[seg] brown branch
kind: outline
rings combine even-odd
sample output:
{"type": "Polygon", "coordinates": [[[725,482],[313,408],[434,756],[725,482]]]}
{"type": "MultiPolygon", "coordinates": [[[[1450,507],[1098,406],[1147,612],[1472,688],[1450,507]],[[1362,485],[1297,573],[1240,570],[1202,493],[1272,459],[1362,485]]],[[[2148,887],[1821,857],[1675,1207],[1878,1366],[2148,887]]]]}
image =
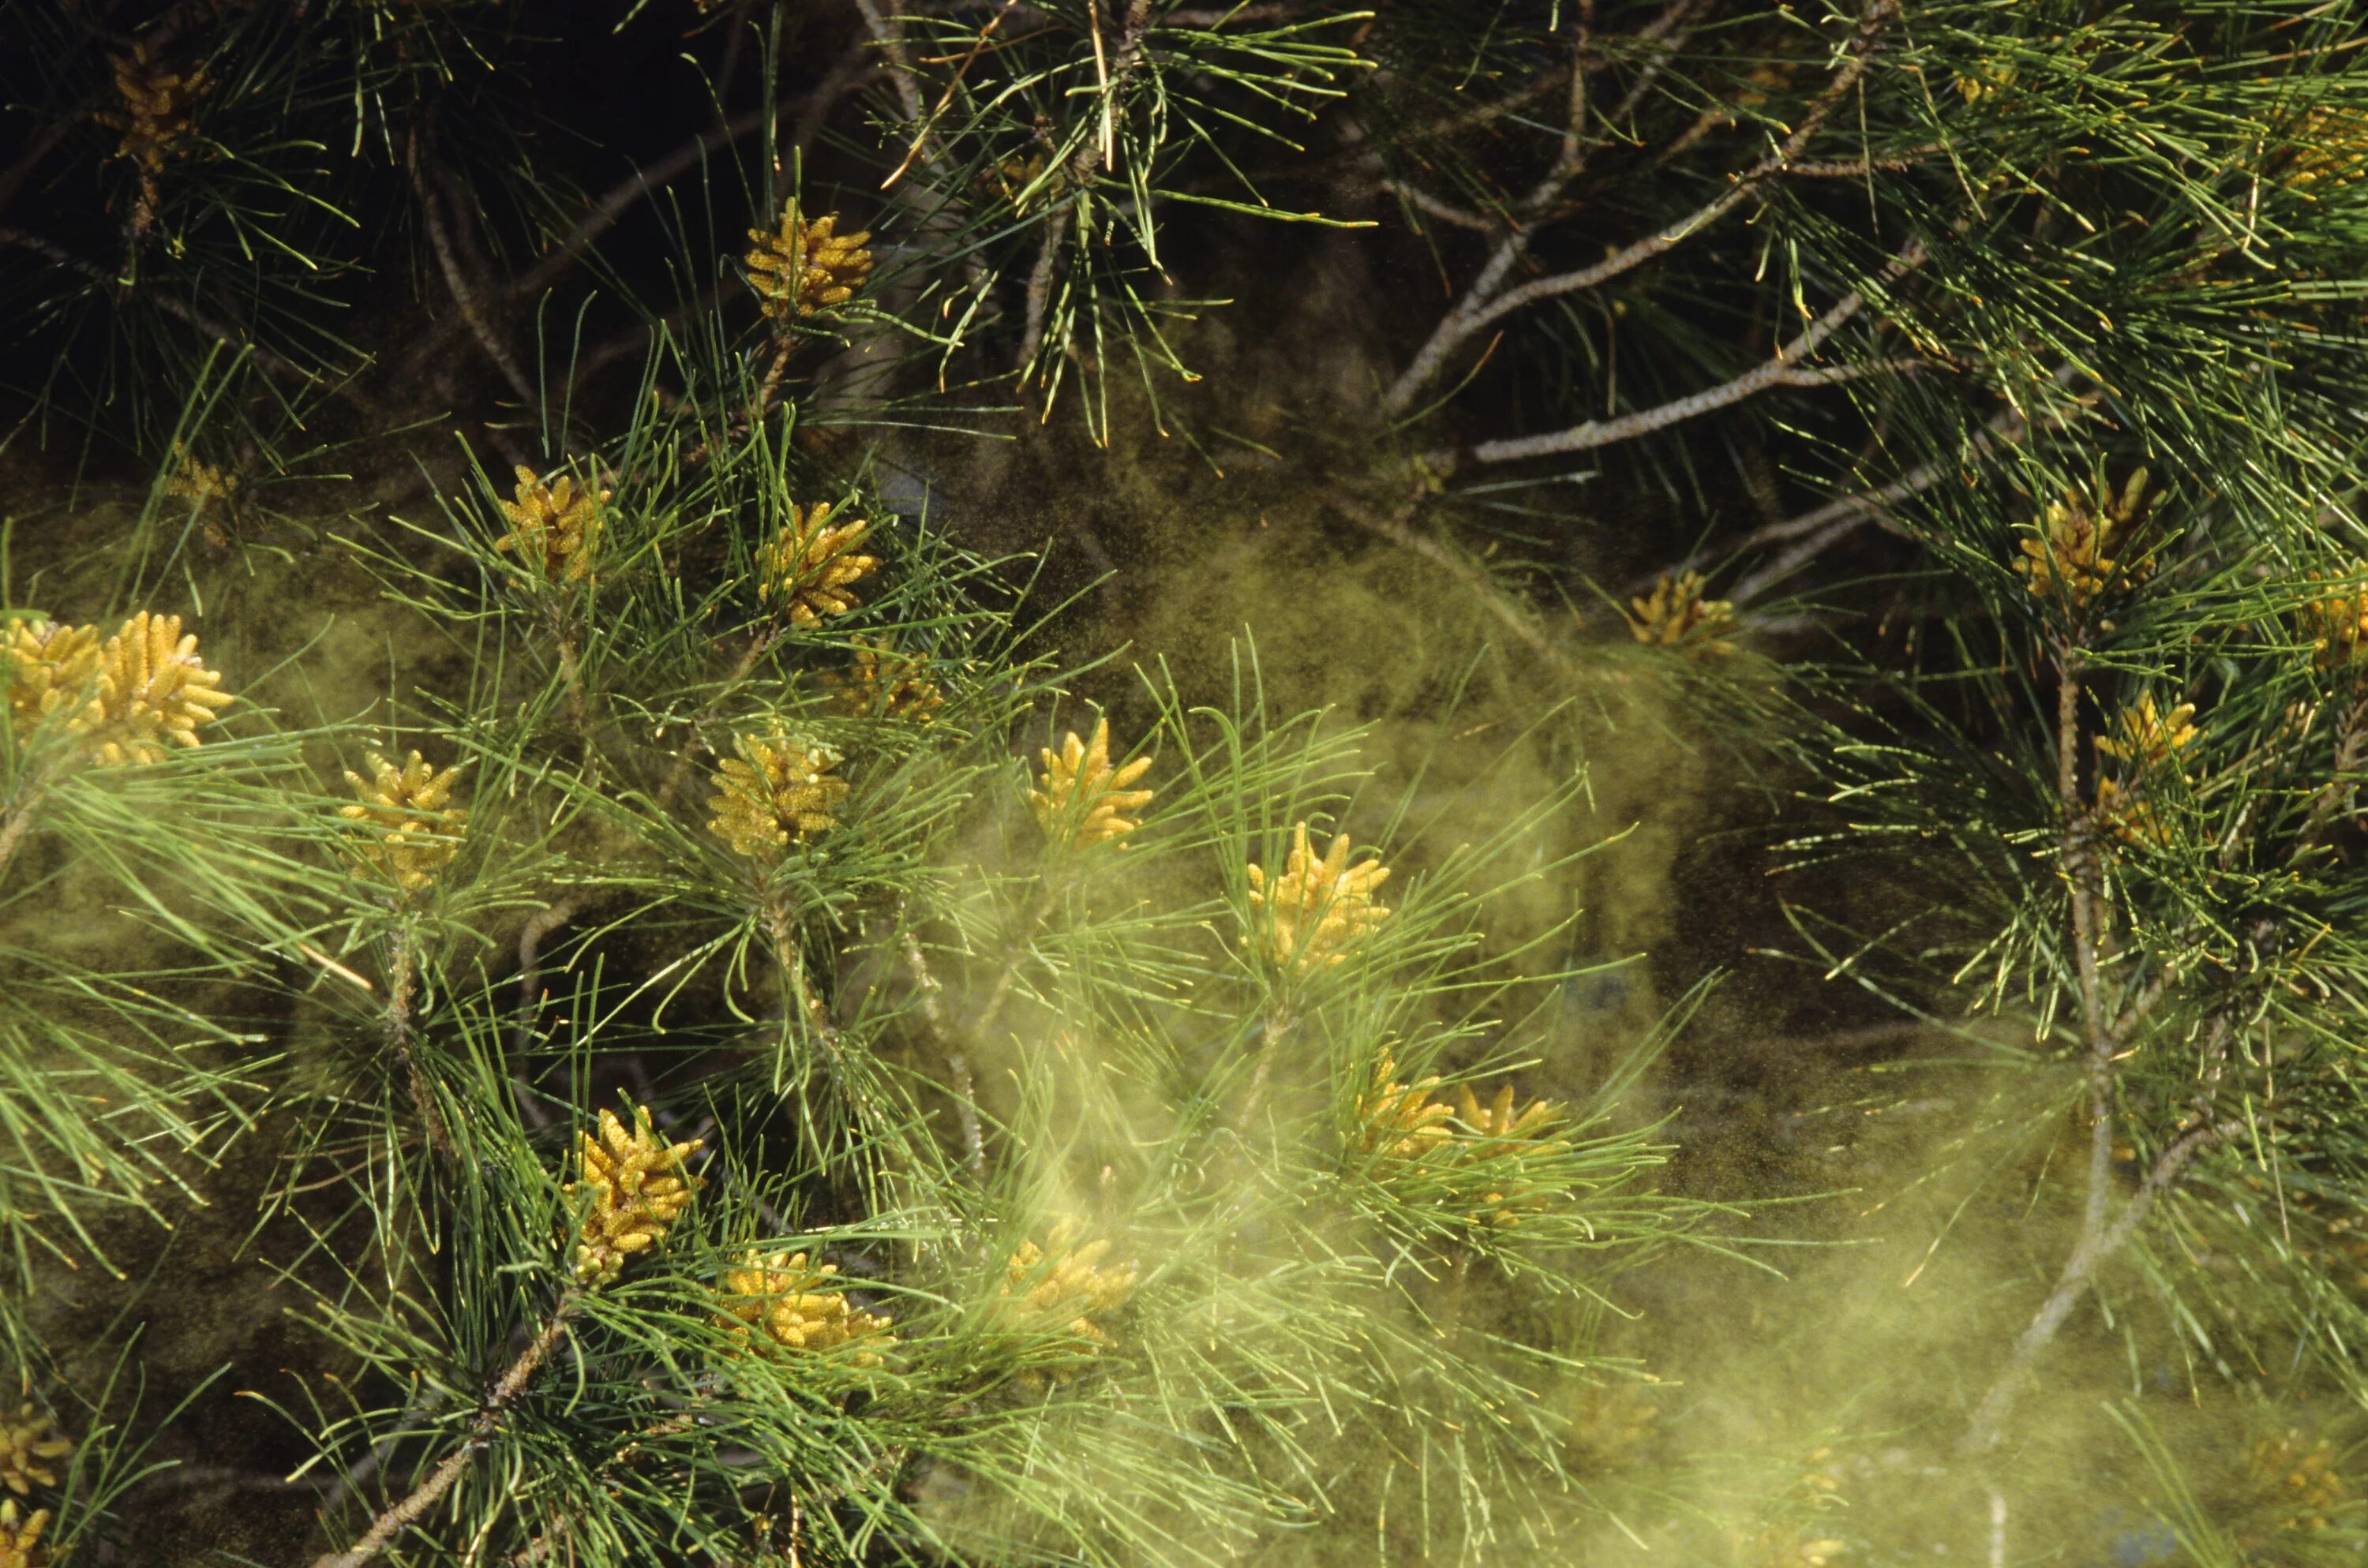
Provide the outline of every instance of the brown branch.
{"type": "MultiPolygon", "coordinates": [[[[436,194],[415,160],[411,169],[412,181],[430,244],[446,285],[472,336],[529,409],[541,413],[541,398],[514,356],[501,341],[457,257],[436,194]]],[[[516,465],[523,461],[519,457],[505,452],[516,465]]]]}
{"type": "MultiPolygon", "coordinates": [[[[1466,323],[1494,298],[1515,266],[1526,256],[1531,234],[1529,223],[1545,212],[1583,171],[1592,146],[1582,140],[1573,155],[1558,155],[1554,165],[1519,204],[1505,234],[1465,292],[1439,324],[1383,398],[1383,411],[1393,418],[1404,415],[1452,354],[1478,330],[1466,323]]],[[[1614,118],[1623,118],[1641,99],[1682,34],[1679,31],[1696,7],[1693,0],[1679,0],[1639,34],[1640,41],[1666,47],[1656,48],[1614,118]]],[[[1585,112],[1585,97],[1575,93],[1579,112],[1585,112]]]]}
{"type": "Polygon", "coordinates": [[[35,785],[9,805],[5,813],[0,813],[0,874],[4,874],[13,856],[28,833],[34,813],[43,799],[44,790],[35,785]]]}
{"type": "MultiPolygon", "coordinates": [[[[1849,45],[1848,58],[1778,150],[1734,178],[1730,187],[1711,202],[1593,267],[1543,278],[1508,290],[1503,282],[1529,247],[1526,233],[1518,228],[1497,249],[1462,299],[1440,322],[1384,396],[1383,409],[1393,419],[1406,415],[1457,350],[1491,323],[1536,301],[1598,286],[1671,249],[1734,209],[1794,162],[1873,64],[1880,34],[1897,11],[1899,0],[1870,0],[1849,45]]],[[[1586,164],[1584,148],[1573,158],[1561,158],[1524,205],[1525,217],[1544,211],[1586,164]]]]}
{"type": "Polygon", "coordinates": [[[1787,165],[1783,172],[1790,177],[1818,178],[1861,178],[1875,172],[1904,172],[1936,155],[1943,149],[1934,142],[1897,153],[1874,155],[1855,159],[1797,162],[1787,165]]]}
{"type": "MultiPolygon", "coordinates": [[[[1001,8],[984,25],[972,49],[961,61],[949,79],[937,105],[916,131],[912,143],[893,173],[882,183],[882,189],[894,186],[927,149],[934,129],[951,104],[963,78],[980,55],[985,51],[993,36],[1019,0],[1004,0],[1001,8]]],[[[1098,63],[1100,56],[1100,38],[1097,28],[1095,40],[1098,63]]]]}
{"type": "Polygon", "coordinates": [[[2078,786],[2083,661],[2078,643],[2062,648],[2057,654],[2056,788],[2064,823],[2060,843],[2061,867],[2068,886],[2075,965],[2079,995],[2084,1046],[2088,1053],[2091,1130],[2087,1196],[2080,1248],[2092,1248],[2102,1228],[2110,1187],[2113,1116],[2113,1040],[2106,1019],[2098,951],[2099,929],[2095,820],[2078,786]]]}
{"type": "Polygon", "coordinates": [[[877,0],[858,0],[859,8],[869,30],[888,60],[893,82],[908,122],[918,123],[925,118],[914,69],[905,51],[902,39],[892,24],[894,0],[890,0],[891,13],[883,16],[877,0]]]}
{"type": "MultiPolygon", "coordinates": [[[[1854,290],[1763,364],[1718,386],[1610,420],[1589,420],[1564,430],[1481,443],[1462,455],[1473,462],[1492,463],[1598,449],[1638,437],[1734,404],[1776,387],[1811,387],[1838,384],[1875,373],[1931,369],[1931,360],[1896,359],[1826,368],[1800,364],[1864,308],[1865,293],[1854,290]]],[[[1929,258],[1921,241],[1912,241],[1886,268],[1885,284],[1929,258]]],[[[1453,466],[1458,453],[1433,453],[1434,460],[1453,466]]]]}
{"type": "Polygon", "coordinates": [[[448,1128],[413,1050],[416,1036],[414,1010],[417,974],[412,934],[406,926],[396,932],[388,974],[388,999],[383,1019],[385,1037],[406,1077],[410,1096],[427,1142],[449,1161],[457,1158],[448,1128]]]}
{"type": "Polygon", "coordinates": [[[581,1301],[573,1286],[563,1293],[549,1320],[493,1388],[472,1419],[468,1438],[460,1449],[445,1459],[415,1491],[379,1515],[360,1540],[344,1552],[327,1553],[316,1559],[312,1568],[361,1568],[420,1519],[450,1488],[497,1432],[504,1411],[523,1393],[565,1332],[581,1301]]]}
{"type": "Polygon", "coordinates": [[[1023,335],[1017,361],[1023,376],[1032,368],[1041,348],[1051,290],[1061,252],[1061,231],[1057,222],[1049,218],[1044,222],[1036,259],[1031,268],[1026,293],[1023,335]]]}
{"type": "Polygon", "coordinates": [[[1998,1444],[2030,1369],[2085,1293],[2093,1286],[2098,1270],[2126,1244],[2155,1204],[2176,1185],[2197,1156],[2244,1131],[2245,1122],[2233,1119],[2191,1129],[2165,1148],[2139,1188],[2111,1223],[2078,1246],[2063,1268],[2053,1290],[2019,1338],[2009,1360],[1983,1398],[1957,1447],[1960,1455],[1975,1456],[1998,1444]]]}
{"type": "Polygon", "coordinates": [[[1406,181],[1384,178],[1380,187],[1402,199],[1407,205],[1429,217],[1454,226],[1489,234],[1500,233],[1507,226],[1501,219],[1452,204],[1406,181]]]}
{"type": "MultiPolygon", "coordinates": [[[[1794,158],[1821,128],[1844,96],[1873,63],[1871,35],[1865,51],[1855,54],[1804,117],[1802,124],[1777,152],[1732,179],[1729,188],[1705,205],[1593,266],[1539,278],[1498,295],[1471,318],[1462,335],[1466,338],[1490,323],[1538,301],[1596,287],[1664,254],[1718,220],[1774,178],[1793,172],[1794,158]]],[[[1813,173],[1828,175],[1839,165],[1813,165],[1813,173]]],[[[1888,8],[1880,2],[1873,10],[1888,8]]]]}
{"type": "Polygon", "coordinates": [[[1694,570],[1714,553],[1731,555],[1762,545],[1802,540],[1765,566],[1738,581],[1725,597],[1737,606],[1750,603],[1839,540],[1870,522],[1901,531],[1886,519],[1890,506],[1930,488],[1950,475],[1961,472],[1967,459],[1983,455],[2000,443],[2011,445],[2021,440],[2032,427],[2021,413],[2009,406],[1992,417],[1987,432],[1975,437],[1963,456],[1924,463],[1885,484],[1842,497],[1788,519],[1765,526],[1721,551],[1699,551],[1674,570],[1694,570]]]}

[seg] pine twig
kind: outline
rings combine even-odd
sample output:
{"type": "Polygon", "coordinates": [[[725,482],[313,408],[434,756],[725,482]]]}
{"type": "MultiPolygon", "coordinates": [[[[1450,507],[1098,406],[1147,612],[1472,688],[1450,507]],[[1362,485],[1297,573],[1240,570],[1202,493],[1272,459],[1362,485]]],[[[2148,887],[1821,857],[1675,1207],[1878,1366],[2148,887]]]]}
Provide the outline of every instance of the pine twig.
{"type": "Polygon", "coordinates": [[[932,972],[916,938],[909,929],[903,934],[902,949],[917,985],[923,1016],[947,1061],[964,1150],[964,1162],[973,1177],[984,1177],[985,1157],[982,1122],[976,1102],[974,1080],[967,1054],[951,1034],[941,1000],[941,987],[932,972]]]}
{"type": "MultiPolygon", "coordinates": [[[[456,254],[438,195],[417,164],[415,154],[410,173],[421,216],[443,279],[472,338],[529,409],[541,415],[541,403],[538,392],[507,347],[502,342],[456,254]]],[[[511,451],[503,455],[522,463],[511,451]]]]}
{"type": "Polygon", "coordinates": [[[2192,1129],[2164,1149],[2143,1183],[2114,1220],[2074,1249],[2050,1294],[2020,1337],[2007,1365],[1987,1392],[1956,1449],[1962,1456],[1975,1456],[1996,1446],[2002,1435],[2028,1372],[2082,1297],[2093,1286],[2098,1270],[2124,1246],[2156,1203],[2172,1189],[2196,1158],[2243,1131],[2245,1122],[2230,1119],[2192,1129]]]}
{"type": "MultiPolygon", "coordinates": [[[[1865,307],[1866,292],[1853,290],[1764,363],[1717,386],[1615,418],[1586,421],[1563,430],[1480,443],[1460,455],[1475,463],[1496,463],[1594,449],[1634,439],[1736,403],[1776,387],[1810,387],[1833,385],[1886,371],[1904,373],[1934,367],[1934,361],[1921,358],[1898,358],[1823,368],[1801,364],[1865,307]]],[[[1922,240],[1911,240],[1886,267],[1882,282],[1886,286],[1930,259],[1922,240]]],[[[1434,462],[1453,467],[1459,454],[1446,450],[1431,455],[1434,462]]]]}
{"type": "Polygon", "coordinates": [[[424,1135],[431,1146],[449,1161],[457,1158],[447,1126],[426,1081],[415,1051],[416,1024],[414,1010],[417,976],[413,934],[406,925],[395,933],[388,976],[388,998],[384,1017],[385,1037],[406,1077],[410,1096],[424,1135]]]}
{"type": "Polygon", "coordinates": [[[445,1459],[416,1490],[378,1515],[363,1536],[346,1551],[317,1557],[312,1568],[361,1568],[420,1520],[451,1487],[498,1431],[503,1414],[526,1390],[565,1333],[582,1301],[578,1290],[570,1286],[561,1296],[549,1319],[493,1388],[471,1423],[469,1437],[460,1449],[445,1459]]]}
{"type": "MultiPolygon", "coordinates": [[[[1526,232],[1518,226],[1508,233],[1463,297],[1440,323],[1383,397],[1383,411],[1394,419],[1406,415],[1460,347],[1494,322],[1537,301],[1594,288],[1668,252],[1725,215],[1790,167],[1873,64],[1881,34],[1898,9],[1899,0],[1870,0],[1850,41],[1849,57],[1780,148],[1740,175],[1714,199],[1592,267],[1539,278],[1511,290],[1504,284],[1529,247],[1526,232]]],[[[1524,204],[1523,216],[1543,214],[1585,167],[1584,151],[1572,156],[1567,137],[1563,155],[1524,204]]],[[[1632,104],[1644,88],[1642,83],[1629,95],[1632,104]]]]}
{"type": "Polygon", "coordinates": [[[0,874],[4,874],[13,856],[28,833],[34,814],[44,798],[46,790],[35,782],[0,813],[0,874]]]}

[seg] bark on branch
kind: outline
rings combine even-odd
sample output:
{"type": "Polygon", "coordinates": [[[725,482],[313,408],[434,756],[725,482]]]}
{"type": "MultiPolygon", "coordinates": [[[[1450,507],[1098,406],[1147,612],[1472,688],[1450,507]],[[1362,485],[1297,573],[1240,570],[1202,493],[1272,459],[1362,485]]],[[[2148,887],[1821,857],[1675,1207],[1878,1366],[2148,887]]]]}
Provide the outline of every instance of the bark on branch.
{"type": "Polygon", "coordinates": [[[471,1423],[468,1440],[436,1467],[416,1489],[379,1515],[363,1536],[346,1551],[317,1557],[312,1568],[361,1568],[421,1519],[448,1493],[497,1432],[505,1411],[524,1392],[565,1333],[581,1301],[573,1287],[563,1293],[550,1318],[490,1392],[471,1423]]]}
{"type": "MultiPolygon", "coordinates": [[[[1809,366],[1803,363],[1865,307],[1865,293],[1853,290],[1763,364],[1715,387],[1609,420],[1588,420],[1563,430],[1480,443],[1460,456],[1474,463],[1497,463],[1597,449],[1635,438],[1734,404],[1773,388],[1834,385],[1884,371],[1908,371],[1931,367],[1931,360],[1895,359],[1830,367],[1809,366]]],[[[1886,285],[1930,258],[1921,241],[1912,241],[1886,268],[1884,279],[1886,285]]],[[[1435,458],[1452,463],[1458,454],[1440,453],[1435,458]]]]}
{"type": "MultiPolygon", "coordinates": [[[[1729,188],[1703,206],[1592,267],[1543,278],[1509,290],[1504,284],[1530,244],[1527,233],[1517,225],[1494,252],[1464,295],[1441,321],[1383,398],[1383,409],[1392,419],[1406,416],[1459,349],[1494,322],[1537,301],[1595,287],[1670,250],[1733,210],[1768,182],[1788,172],[1873,64],[1882,32],[1897,12],[1899,0],[1871,0],[1853,34],[1845,61],[1778,150],[1733,178],[1729,188]]],[[[1545,211],[1586,166],[1588,145],[1567,137],[1553,168],[1517,215],[1529,219],[1545,211]]],[[[1632,105],[1643,89],[1642,82],[1629,96],[1632,105]]],[[[1584,95],[1573,93],[1583,111],[1584,95]]]]}
{"type": "Polygon", "coordinates": [[[2072,1252],[2049,1296],[2018,1340],[2008,1364],[1986,1393],[1958,1446],[1959,1454],[1972,1457],[1997,1446],[2032,1367],[2085,1293],[2093,1286],[2098,1270],[2125,1245],[2155,1205],[2173,1188],[2197,1157],[2244,1131],[2242,1120],[2228,1119],[2193,1128],[2166,1147],[2135,1193],[2111,1223],[2072,1252]]]}

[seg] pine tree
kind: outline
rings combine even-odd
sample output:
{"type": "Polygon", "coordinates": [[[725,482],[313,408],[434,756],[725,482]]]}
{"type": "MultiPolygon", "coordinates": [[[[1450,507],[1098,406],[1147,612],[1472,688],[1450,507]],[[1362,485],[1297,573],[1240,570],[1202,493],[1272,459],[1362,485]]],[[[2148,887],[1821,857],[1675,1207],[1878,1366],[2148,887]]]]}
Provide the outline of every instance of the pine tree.
{"type": "MultiPolygon", "coordinates": [[[[0,1348],[19,1375],[0,1419],[0,1562],[503,1562],[1400,1561],[1653,1550],[1760,1568],[2043,1549],[2116,1465],[2135,1550],[2216,1562],[2332,1560],[2363,1538],[2341,1409],[2362,1399],[2351,1045],[2361,1032],[2355,778],[2368,737],[2368,549],[2352,509],[2364,99],[2350,5],[1522,0],[1483,6],[1110,0],[672,0],[596,8],[399,0],[148,0],[10,11],[0,217],[11,453],[28,474],[0,539],[0,1348]],[[1767,1187],[1666,1176],[1689,1086],[1658,1066],[1715,977],[1661,971],[1650,1024],[1586,1012],[1609,948],[1589,749],[1658,724],[1703,767],[1755,787],[1804,992],[1852,986],[1916,1027],[1849,1102],[1869,1117],[1952,1108],[1882,1199],[1934,1191],[1954,1385],[1709,1392],[1658,1414],[1681,1334],[1748,1338],[1741,1285],[1786,1242],[1847,1233],[1767,1187]],[[1082,496],[1170,437],[1292,535],[1417,578],[1398,660],[1429,720],[1421,741],[1286,696],[1260,640],[1219,625],[1222,664],[1080,653],[1070,557],[1003,554],[952,495],[1057,460],[1082,496]],[[291,1324],[188,1377],[172,1319],[234,1311],[263,1268],[291,1324]],[[199,1448],[226,1426],[287,1459],[280,1479],[211,1474],[199,1448]],[[2024,1256],[1987,1275],[1964,1233],[2021,1212],[2024,1256]],[[2141,1387],[2089,1376],[2111,1335],[2141,1387]],[[2187,1416],[2143,1386],[2175,1362],[2187,1416]]],[[[1294,635],[1342,642],[1315,554],[1281,585],[1294,635]]]]}

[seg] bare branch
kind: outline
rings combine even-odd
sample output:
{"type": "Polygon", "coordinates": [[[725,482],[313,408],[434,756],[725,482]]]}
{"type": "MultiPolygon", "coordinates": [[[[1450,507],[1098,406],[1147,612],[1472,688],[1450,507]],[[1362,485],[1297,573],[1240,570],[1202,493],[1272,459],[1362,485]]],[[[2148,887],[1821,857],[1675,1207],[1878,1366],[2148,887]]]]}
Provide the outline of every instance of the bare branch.
{"type": "Polygon", "coordinates": [[[499,1428],[502,1413],[523,1393],[564,1334],[581,1301],[573,1287],[563,1294],[548,1321],[491,1391],[472,1422],[469,1439],[438,1466],[417,1488],[378,1516],[363,1537],[346,1551],[325,1554],[316,1560],[313,1568],[361,1568],[416,1524],[451,1487],[499,1428]]]}
{"type": "Polygon", "coordinates": [[[1991,418],[1988,433],[1975,437],[1963,456],[1923,463],[1885,484],[1839,498],[1795,517],[1762,528],[1720,551],[1700,551],[1675,570],[1695,570],[1714,553],[1731,555],[1769,544],[1802,540],[1764,567],[1737,582],[1725,597],[1738,606],[1756,599],[1843,538],[1870,522],[1899,531],[1886,518],[1890,506],[1930,488],[1950,475],[1962,473],[1967,460],[1986,453],[1998,444],[2017,444],[2032,428],[2019,410],[2009,407],[1991,418]]]}
{"type": "MultiPolygon", "coordinates": [[[[1517,207],[1503,236],[1459,301],[1452,308],[1383,398],[1383,410],[1392,419],[1405,415],[1447,358],[1479,329],[1473,318],[1493,300],[1516,264],[1526,255],[1531,235],[1527,224],[1548,211],[1583,171],[1593,144],[1567,136],[1554,165],[1517,207]]],[[[1698,7],[1697,0],[1678,0],[1638,34],[1639,42],[1657,46],[1612,118],[1623,119],[1636,107],[1683,35],[1681,29],[1698,7]]],[[[1574,112],[1586,112],[1586,97],[1581,86],[1573,85],[1574,112]]]]}
{"type": "Polygon", "coordinates": [[[1406,204],[1428,216],[1453,226],[1490,234],[1500,233],[1506,226],[1502,221],[1471,210],[1455,206],[1407,182],[1386,178],[1382,183],[1382,188],[1401,198],[1406,204]]]}
{"type": "MultiPolygon", "coordinates": [[[[903,39],[881,9],[879,0],[857,0],[869,30],[887,59],[893,81],[907,121],[917,125],[925,116],[914,69],[904,49],[903,39]]],[[[893,13],[895,0],[888,0],[893,13]]]]}
{"type": "Polygon", "coordinates": [[[2246,1127],[2242,1120],[2227,1119],[2192,1129],[2165,1147],[2139,1188],[2109,1226],[2075,1251],[2063,1270],[2054,1290],[2020,1337],[2008,1364],[1985,1395],[1958,1446],[1959,1454],[1974,1456],[1997,1445],[2032,1366],[2094,1282],[2097,1270],[2126,1244],[2155,1204],[2176,1186],[2192,1162],[2210,1149],[2237,1136],[2246,1127]]]}
{"type": "MultiPolygon", "coordinates": [[[[1778,386],[1808,387],[1837,384],[1875,373],[1930,369],[1933,362],[1920,359],[1883,360],[1825,368],[1800,364],[1865,306],[1864,292],[1853,290],[1763,364],[1718,386],[1613,419],[1588,421],[1564,430],[1481,443],[1464,454],[1472,462],[1495,463],[1598,449],[1635,438],[1736,403],[1778,386]]],[[[1888,283],[1930,258],[1921,241],[1912,241],[1886,268],[1884,282],[1888,283]]],[[[1436,459],[1452,463],[1456,454],[1440,452],[1436,459]]]]}
{"type": "MultiPolygon", "coordinates": [[[[1710,202],[1592,267],[1539,278],[1515,289],[1504,290],[1504,280],[1529,246],[1526,233],[1516,228],[1493,254],[1462,300],[1446,315],[1386,394],[1383,407],[1393,419],[1406,415],[1455,352],[1488,324],[1537,301],[1597,286],[1668,251],[1741,204],[1767,182],[1786,172],[1872,66],[1882,29],[1897,11],[1898,0],[1871,0],[1853,35],[1847,59],[1777,151],[1733,178],[1730,187],[1710,202]]],[[[1567,165],[1558,157],[1555,168],[1525,204],[1524,216],[1543,211],[1586,165],[1583,153],[1567,165]]]]}
{"type": "Polygon", "coordinates": [[[496,335],[458,259],[441,212],[438,199],[415,163],[412,172],[414,187],[431,246],[449,290],[472,337],[529,409],[540,411],[541,400],[514,356],[496,335]]]}

